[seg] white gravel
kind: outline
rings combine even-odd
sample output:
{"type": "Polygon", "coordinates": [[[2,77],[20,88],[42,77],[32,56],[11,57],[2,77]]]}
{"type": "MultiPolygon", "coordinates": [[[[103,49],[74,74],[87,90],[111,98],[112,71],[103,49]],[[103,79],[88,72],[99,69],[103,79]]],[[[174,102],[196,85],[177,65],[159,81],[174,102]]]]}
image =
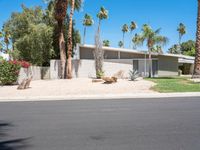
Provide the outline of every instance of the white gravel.
{"type": "Polygon", "coordinates": [[[81,95],[104,95],[108,94],[112,95],[128,94],[149,93],[155,93],[157,92],[153,91],[149,89],[156,84],[150,81],[142,80],[136,81],[120,80],[119,79],[117,83],[111,84],[96,83],[92,83],[92,79],[84,78],[76,78],[78,79],[66,80],[46,80],[32,81],[29,89],[23,90],[17,90],[17,86],[4,86],[0,87],[0,97],[1,99],[6,98],[31,97],[37,97],[66,96],[72,95],[76,96],[81,95]]]}

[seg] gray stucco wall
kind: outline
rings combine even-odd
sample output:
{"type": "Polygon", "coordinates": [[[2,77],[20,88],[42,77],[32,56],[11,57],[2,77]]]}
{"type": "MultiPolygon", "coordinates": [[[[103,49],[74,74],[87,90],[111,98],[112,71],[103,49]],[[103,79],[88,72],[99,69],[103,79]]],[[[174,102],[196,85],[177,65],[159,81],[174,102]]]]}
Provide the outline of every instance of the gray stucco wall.
{"type": "Polygon", "coordinates": [[[42,67],[36,66],[32,66],[27,69],[28,68],[21,68],[20,71],[18,78],[18,83],[21,83],[22,80],[28,78],[32,76],[34,78],[31,80],[37,80],[46,79],[50,79],[50,67],[42,67]]]}
{"type": "Polygon", "coordinates": [[[159,77],[168,76],[177,76],[178,74],[178,58],[176,57],[162,56],[158,56],[158,75],[159,77]]]}

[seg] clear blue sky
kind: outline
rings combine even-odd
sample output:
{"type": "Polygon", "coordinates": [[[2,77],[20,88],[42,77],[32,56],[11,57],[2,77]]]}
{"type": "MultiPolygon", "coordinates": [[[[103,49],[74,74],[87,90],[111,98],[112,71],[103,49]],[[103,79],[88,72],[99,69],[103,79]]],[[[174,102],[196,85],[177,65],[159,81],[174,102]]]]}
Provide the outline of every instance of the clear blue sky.
{"type": "MultiPolygon", "coordinates": [[[[106,39],[110,40],[112,46],[117,47],[118,43],[122,38],[121,26],[125,23],[130,24],[131,20],[137,22],[139,28],[134,32],[138,34],[141,30],[141,26],[146,23],[150,24],[154,29],[162,27],[161,34],[167,36],[170,40],[168,44],[164,49],[166,50],[173,44],[177,43],[178,39],[178,34],[176,30],[179,23],[181,22],[185,24],[187,28],[187,34],[183,37],[183,41],[191,39],[195,39],[196,26],[197,4],[197,0],[84,0],[84,5],[81,11],[75,14],[76,26],[80,31],[82,36],[83,32],[82,20],[85,13],[88,13],[92,15],[95,21],[95,25],[87,30],[87,38],[86,43],[90,44],[94,44],[94,35],[97,28],[97,22],[96,15],[100,7],[103,6],[109,10],[109,19],[102,22],[102,40],[106,39]]],[[[22,3],[28,6],[32,6],[39,5],[45,8],[46,6],[42,0],[0,0],[0,27],[10,16],[13,11],[21,11],[21,5],[22,3]]],[[[129,45],[130,34],[126,34],[126,45],[129,45]]],[[[145,50],[145,47],[140,48],[145,50]]]]}

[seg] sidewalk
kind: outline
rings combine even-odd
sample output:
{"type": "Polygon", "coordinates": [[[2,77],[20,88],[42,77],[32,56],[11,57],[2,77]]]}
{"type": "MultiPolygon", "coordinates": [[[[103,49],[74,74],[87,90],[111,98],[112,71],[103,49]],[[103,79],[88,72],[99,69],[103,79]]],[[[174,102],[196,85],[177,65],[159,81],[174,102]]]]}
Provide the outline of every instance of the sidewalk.
{"type": "Polygon", "coordinates": [[[117,94],[97,95],[80,95],[56,96],[34,96],[26,97],[20,96],[22,97],[3,97],[5,98],[0,97],[0,102],[14,102],[31,101],[52,101],[57,100],[61,101],[66,100],[90,100],[115,99],[130,99],[151,98],[164,98],[181,97],[199,97],[199,101],[200,99],[200,92],[196,93],[147,93],[129,94],[117,94]]]}

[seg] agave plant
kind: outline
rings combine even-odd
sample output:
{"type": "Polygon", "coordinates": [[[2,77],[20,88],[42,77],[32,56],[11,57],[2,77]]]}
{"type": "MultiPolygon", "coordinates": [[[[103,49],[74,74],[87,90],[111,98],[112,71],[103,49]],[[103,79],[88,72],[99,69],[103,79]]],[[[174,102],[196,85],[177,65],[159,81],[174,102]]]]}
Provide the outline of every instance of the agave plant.
{"type": "Polygon", "coordinates": [[[129,73],[129,77],[131,81],[135,81],[139,76],[139,75],[138,71],[133,69],[134,70],[130,70],[129,73]]]}

